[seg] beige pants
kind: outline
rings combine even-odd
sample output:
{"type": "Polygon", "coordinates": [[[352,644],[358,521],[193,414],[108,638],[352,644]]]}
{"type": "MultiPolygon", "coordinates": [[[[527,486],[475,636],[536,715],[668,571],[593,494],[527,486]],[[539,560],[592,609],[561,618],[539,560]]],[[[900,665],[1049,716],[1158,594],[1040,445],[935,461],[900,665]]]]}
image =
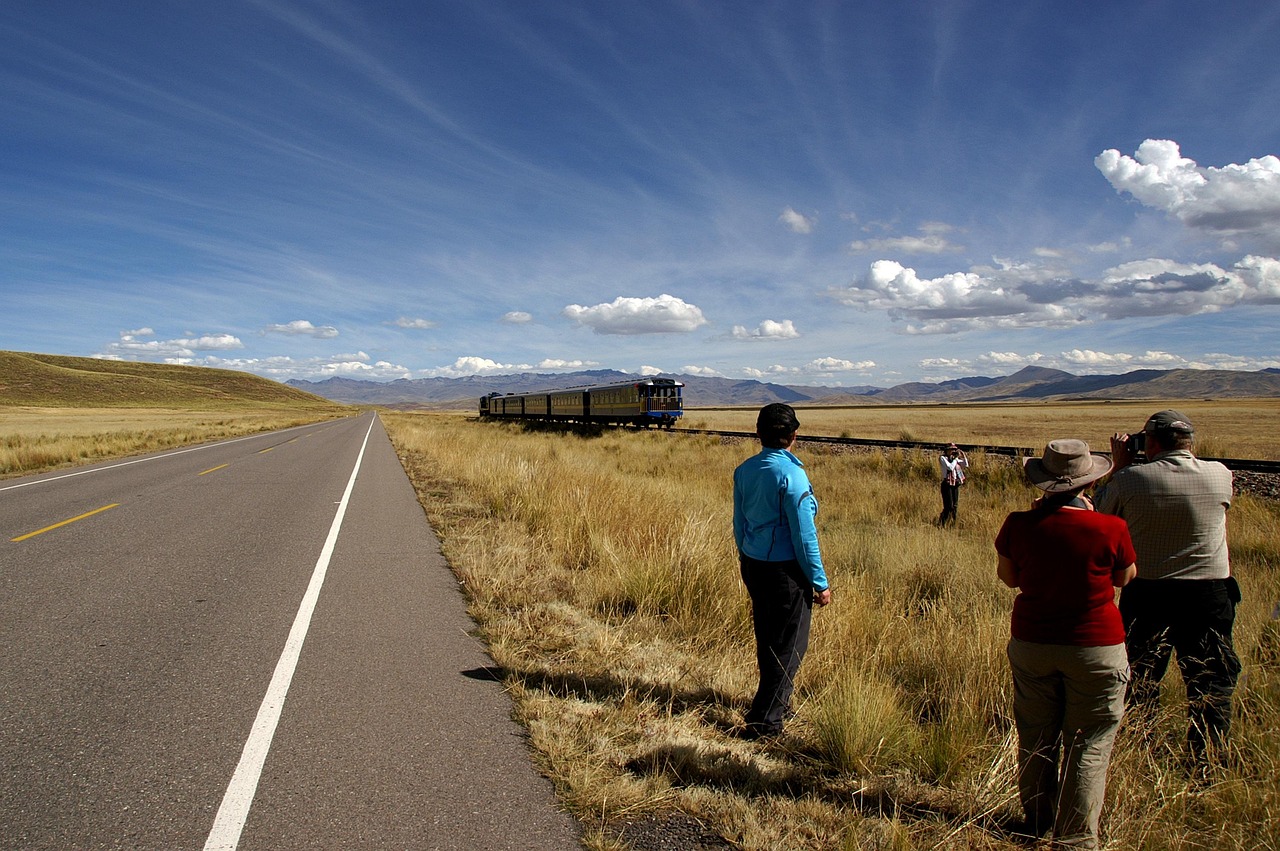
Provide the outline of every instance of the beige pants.
{"type": "Polygon", "coordinates": [[[1045,835],[1052,826],[1055,844],[1089,849],[1098,847],[1098,833],[1113,742],[1123,716],[1125,691],[1130,675],[1125,646],[1083,647],[1041,644],[1012,639],[1007,648],[1015,685],[1014,712],[1019,741],[1019,793],[1028,826],[1036,835],[1045,835]]]}

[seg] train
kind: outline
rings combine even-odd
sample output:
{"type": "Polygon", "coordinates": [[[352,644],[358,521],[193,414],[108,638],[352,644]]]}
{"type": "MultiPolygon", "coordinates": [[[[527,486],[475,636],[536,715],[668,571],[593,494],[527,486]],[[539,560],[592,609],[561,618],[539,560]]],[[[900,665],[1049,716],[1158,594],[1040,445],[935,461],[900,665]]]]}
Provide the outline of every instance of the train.
{"type": "Polygon", "coordinates": [[[531,393],[509,394],[491,393],[479,399],[479,414],[482,419],[509,419],[609,425],[627,425],[646,428],[653,426],[670,430],[683,414],[682,382],[667,378],[647,378],[624,383],[531,393]]]}

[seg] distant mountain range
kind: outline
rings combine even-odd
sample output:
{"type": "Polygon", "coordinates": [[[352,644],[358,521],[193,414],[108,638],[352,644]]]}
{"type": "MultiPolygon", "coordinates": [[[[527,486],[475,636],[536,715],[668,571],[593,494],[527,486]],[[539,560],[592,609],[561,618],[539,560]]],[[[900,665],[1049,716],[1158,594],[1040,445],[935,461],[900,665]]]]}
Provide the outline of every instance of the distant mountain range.
{"type": "MultiPolygon", "coordinates": [[[[936,383],[911,382],[887,388],[868,386],[834,388],[775,384],[749,380],[669,375],[685,384],[685,404],[690,407],[743,406],[778,402],[831,405],[984,402],[1031,400],[1114,399],[1199,399],[1257,397],[1280,397],[1280,370],[1244,371],[1183,369],[1169,370],[1138,370],[1122,374],[1079,376],[1060,370],[1029,366],[1007,377],[971,377],[936,383]]],[[[474,406],[487,393],[520,393],[623,382],[642,377],[612,370],[594,370],[559,374],[526,373],[456,378],[403,379],[383,382],[335,377],[317,382],[293,379],[287,385],[337,402],[402,408],[474,406]]]]}

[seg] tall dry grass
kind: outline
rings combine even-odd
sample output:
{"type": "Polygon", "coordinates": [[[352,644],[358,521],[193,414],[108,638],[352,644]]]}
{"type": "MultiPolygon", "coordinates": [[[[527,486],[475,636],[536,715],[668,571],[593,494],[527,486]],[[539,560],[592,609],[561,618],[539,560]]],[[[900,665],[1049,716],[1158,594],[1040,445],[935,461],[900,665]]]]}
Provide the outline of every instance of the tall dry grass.
{"type": "Polygon", "coordinates": [[[279,410],[219,412],[159,409],[85,409],[0,406],[0,478],[12,477],[249,434],[286,428],[341,415],[339,409],[327,413],[311,411],[292,412],[279,410]]]}
{"type": "MultiPolygon", "coordinates": [[[[678,809],[701,819],[743,849],[856,848],[1012,848],[1007,825],[1016,808],[1010,682],[1004,650],[1013,595],[995,579],[992,540],[1005,515],[1033,498],[1010,462],[976,454],[955,530],[932,526],[938,510],[936,459],[921,452],[840,452],[814,445],[799,445],[820,501],[819,531],[834,590],[834,604],[818,611],[786,738],[771,744],[745,743],[730,736],[756,684],[748,602],[739,580],[730,527],[730,471],[757,446],[702,436],[610,431],[592,437],[543,432],[443,415],[382,415],[470,601],[471,609],[513,695],[541,762],[565,802],[590,826],[593,848],[622,848],[615,829],[643,814],[678,809]]],[[[1237,696],[1236,765],[1206,785],[1192,785],[1178,767],[1183,720],[1175,673],[1166,684],[1166,711],[1148,730],[1124,729],[1117,749],[1104,825],[1112,849],[1280,848],[1280,636],[1269,614],[1280,593],[1280,507],[1241,496],[1231,513],[1234,565],[1245,591],[1235,636],[1246,668],[1237,696]]]]}

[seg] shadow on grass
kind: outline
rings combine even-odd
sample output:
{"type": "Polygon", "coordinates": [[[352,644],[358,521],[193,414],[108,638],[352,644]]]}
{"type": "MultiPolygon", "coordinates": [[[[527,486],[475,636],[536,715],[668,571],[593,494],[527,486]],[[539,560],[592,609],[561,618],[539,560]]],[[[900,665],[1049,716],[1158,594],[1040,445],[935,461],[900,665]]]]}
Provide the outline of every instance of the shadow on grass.
{"type": "MultiPolygon", "coordinates": [[[[819,749],[802,739],[785,734],[742,746],[722,746],[711,742],[692,744],[659,744],[623,763],[623,768],[636,776],[663,777],[675,787],[708,787],[748,797],[818,798],[869,817],[925,820],[954,825],[970,824],[1003,840],[1017,843],[1024,839],[1021,822],[1010,813],[977,811],[973,799],[943,788],[886,777],[856,777],[834,771],[819,749]]],[[[676,689],[664,684],[628,681],[606,674],[581,675],[555,674],[543,671],[513,671],[496,665],[462,672],[468,677],[524,686],[560,697],[609,704],[627,698],[655,701],[677,713],[694,713],[726,736],[733,737],[737,729],[733,710],[743,711],[748,703],[712,689],[676,689]]]]}

